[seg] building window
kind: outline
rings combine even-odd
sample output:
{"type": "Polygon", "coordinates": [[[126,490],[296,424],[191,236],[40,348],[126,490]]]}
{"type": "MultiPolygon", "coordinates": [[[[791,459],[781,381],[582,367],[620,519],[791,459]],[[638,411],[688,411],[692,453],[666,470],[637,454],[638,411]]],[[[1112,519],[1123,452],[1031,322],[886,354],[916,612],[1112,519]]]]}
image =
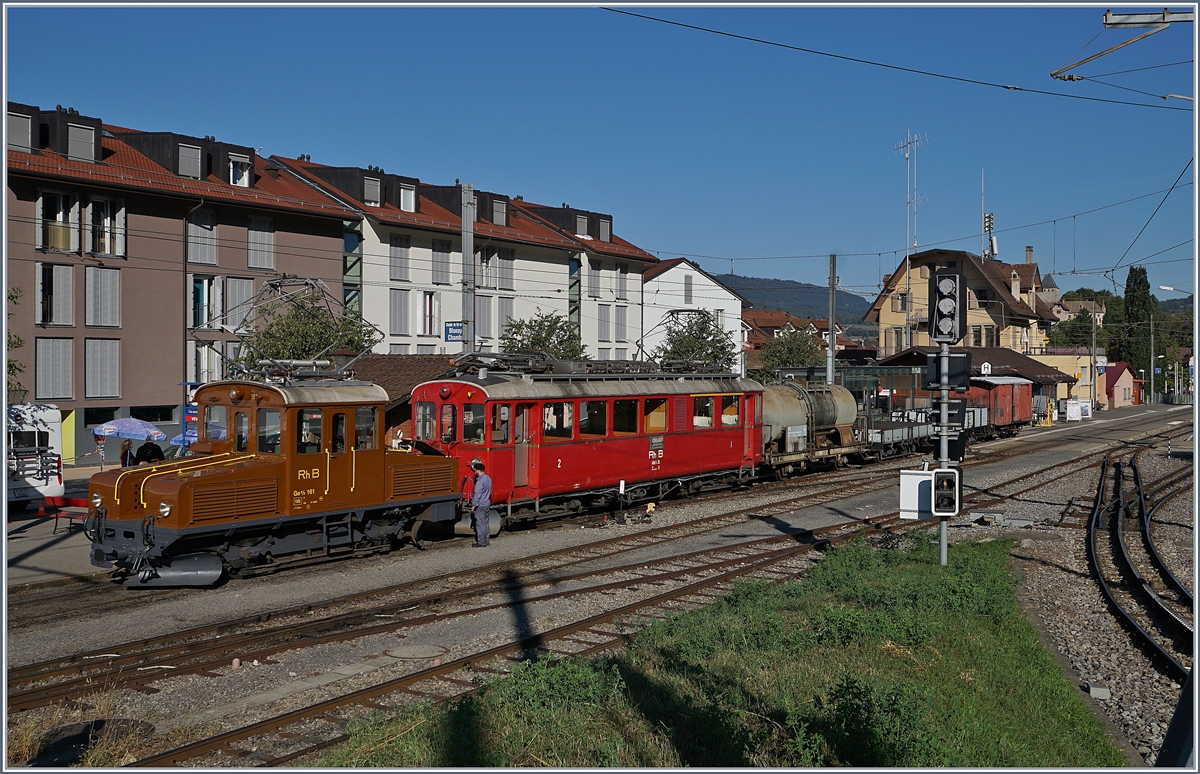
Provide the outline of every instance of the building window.
{"type": "Polygon", "coordinates": [[[501,226],[507,226],[507,214],[506,209],[507,205],[505,201],[499,200],[493,200],[493,206],[492,221],[494,225],[501,226]]]}
{"type": "Polygon", "coordinates": [[[502,337],[507,329],[509,320],[513,318],[514,298],[500,297],[498,300],[498,335],[502,337]]]}
{"type": "Polygon", "coordinates": [[[602,304],[597,306],[597,336],[599,341],[611,341],[611,329],[610,324],[612,306],[602,304]]]}
{"type": "Polygon", "coordinates": [[[401,184],[400,189],[400,209],[405,212],[415,212],[416,194],[415,187],[411,185],[401,184]]]}
{"type": "Polygon", "coordinates": [[[249,157],[237,154],[230,154],[229,159],[229,181],[231,185],[242,187],[249,187],[251,180],[251,171],[252,169],[249,157]]]}
{"type": "Polygon", "coordinates": [[[495,270],[494,263],[496,252],[495,248],[485,248],[480,251],[480,260],[478,272],[478,287],[489,288],[493,288],[496,286],[494,278],[495,270]]]}
{"type": "Polygon", "coordinates": [[[41,225],[37,232],[38,243],[35,247],[64,252],[74,252],[78,249],[79,204],[77,196],[51,191],[41,191],[39,206],[41,225]]]}
{"type": "Polygon", "coordinates": [[[908,294],[903,292],[899,292],[892,295],[891,300],[891,311],[896,312],[904,312],[908,310],[908,304],[907,302],[908,294]]]}
{"type": "Polygon", "coordinates": [[[197,328],[205,328],[212,327],[220,322],[221,312],[221,287],[220,278],[210,276],[190,275],[191,292],[189,299],[189,311],[190,327],[197,328]]]}
{"type": "Polygon", "coordinates": [[[606,347],[598,347],[597,350],[597,359],[603,361],[611,360],[610,355],[611,349],[606,347]]]}
{"type": "Polygon", "coordinates": [[[615,348],[614,353],[614,359],[619,361],[628,360],[628,352],[627,348],[615,348]]]}
{"type": "Polygon", "coordinates": [[[114,421],[116,417],[117,408],[113,407],[99,407],[97,408],[84,408],[84,423],[86,427],[92,427],[114,421]]]}
{"type": "Polygon", "coordinates": [[[391,288],[389,292],[389,330],[392,335],[410,335],[409,321],[410,317],[409,308],[409,289],[391,288]]]}
{"type": "Polygon", "coordinates": [[[361,234],[357,229],[359,224],[352,222],[344,222],[343,241],[343,275],[342,280],[343,306],[346,311],[361,315],[362,244],[363,240],[361,234]]]}
{"type": "Polygon", "coordinates": [[[389,354],[396,355],[408,355],[410,351],[410,344],[391,343],[389,346],[389,354]]]}
{"type": "Polygon", "coordinates": [[[392,234],[390,238],[389,253],[389,280],[394,281],[410,281],[409,266],[410,237],[406,235],[392,234]]]}
{"type": "Polygon", "coordinates": [[[599,219],[599,237],[601,241],[607,242],[611,242],[611,221],[607,219],[599,219]]]}
{"type": "Polygon", "coordinates": [[[500,248],[497,253],[497,259],[498,263],[497,272],[498,288],[506,290],[510,290],[514,289],[514,279],[515,251],[511,248],[500,248]]]}
{"type": "Polygon", "coordinates": [[[38,338],[35,342],[35,399],[69,399],[73,398],[72,381],[72,355],[73,339],[38,338]]]}
{"type": "Polygon", "coordinates": [[[21,114],[8,113],[7,124],[7,146],[8,150],[27,153],[31,152],[31,117],[21,114]]]}
{"type": "Polygon", "coordinates": [[[227,278],[226,283],[226,297],[224,305],[227,310],[227,323],[235,331],[248,327],[247,321],[252,310],[252,300],[254,293],[252,279],[240,278],[227,278]]]}
{"type": "MultiPolygon", "coordinates": [[[[439,322],[440,306],[438,294],[432,291],[424,291],[422,301],[422,326],[421,331],[422,335],[431,336],[439,335],[439,322]]],[[[422,354],[419,347],[418,354],[422,354]]],[[[432,348],[428,354],[433,353],[432,348]]]]}
{"type": "Polygon", "coordinates": [[[116,327],[120,325],[120,313],[119,270],[106,268],[87,266],[85,270],[85,324],[89,326],[116,327]]]}
{"type": "Polygon", "coordinates": [[[108,398],[120,396],[120,341],[115,339],[85,339],[85,398],[108,398]]]}
{"type": "Polygon", "coordinates": [[[477,313],[476,326],[477,338],[489,339],[493,337],[492,324],[492,311],[491,297],[481,296],[476,296],[476,315],[477,313]]]}
{"type": "Polygon", "coordinates": [[[230,362],[236,362],[240,360],[241,354],[241,342],[226,342],[226,356],[230,362]]]}
{"type": "Polygon", "coordinates": [[[595,298],[600,296],[601,261],[596,259],[589,259],[589,268],[587,280],[588,284],[588,292],[589,296],[595,298]]]}
{"type": "Polygon", "coordinates": [[[201,179],[200,148],[195,146],[180,144],[178,147],[178,175],[196,179],[201,179]]]}
{"type": "Polygon", "coordinates": [[[588,221],[587,216],[583,215],[576,215],[576,227],[575,231],[576,235],[581,236],[587,235],[588,221]]]}
{"type": "Polygon", "coordinates": [[[187,255],[189,263],[209,264],[213,265],[217,264],[216,249],[216,217],[213,211],[200,210],[191,214],[188,221],[188,234],[187,255]]]}
{"type": "Polygon", "coordinates": [[[250,216],[247,235],[248,255],[248,268],[257,269],[274,269],[274,238],[273,219],[269,217],[255,216],[250,216]]]}
{"type": "Polygon", "coordinates": [[[713,316],[715,324],[718,329],[723,330],[725,321],[725,310],[720,308],[715,308],[713,311],[713,316]]]}
{"type": "Polygon", "coordinates": [[[450,262],[451,242],[444,240],[433,240],[432,244],[433,250],[433,278],[432,280],[434,284],[450,284],[450,262]]]}
{"type": "Polygon", "coordinates": [[[125,255],[125,213],[123,200],[111,200],[100,198],[93,198],[88,205],[89,214],[86,220],[88,229],[87,244],[90,252],[100,254],[125,255]]]}
{"type": "Polygon", "coordinates": [[[436,354],[436,345],[428,344],[427,345],[417,344],[417,355],[431,355],[436,354]]]}
{"type": "Polygon", "coordinates": [[[622,342],[628,341],[627,321],[628,313],[628,307],[618,305],[615,309],[615,341],[622,342]]]}
{"type": "Polygon", "coordinates": [[[76,161],[95,162],[95,131],[93,127],[68,124],[68,159],[76,161]]]}
{"type": "Polygon", "coordinates": [[[628,296],[628,264],[622,263],[617,264],[617,300],[627,300],[628,296]]]}
{"type": "Polygon", "coordinates": [[[153,423],[170,423],[174,422],[175,406],[167,405],[163,406],[149,406],[131,407],[130,412],[130,417],[153,423]]]}
{"type": "Polygon", "coordinates": [[[73,267],[39,263],[35,264],[36,294],[38,299],[37,310],[37,323],[43,325],[73,326],[73,267]]]}
{"type": "Polygon", "coordinates": [[[200,344],[195,341],[188,341],[187,381],[206,382],[221,379],[221,359],[219,351],[209,344],[200,344]]]}
{"type": "Polygon", "coordinates": [[[693,304],[693,276],[689,274],[684,276],[684,304],[693,304]]]}
{"type": "Polygon", "coordinates": [[[364,177],[364,203],[369,206],[378,207],[381,205],[380,179],[364,177]]]}

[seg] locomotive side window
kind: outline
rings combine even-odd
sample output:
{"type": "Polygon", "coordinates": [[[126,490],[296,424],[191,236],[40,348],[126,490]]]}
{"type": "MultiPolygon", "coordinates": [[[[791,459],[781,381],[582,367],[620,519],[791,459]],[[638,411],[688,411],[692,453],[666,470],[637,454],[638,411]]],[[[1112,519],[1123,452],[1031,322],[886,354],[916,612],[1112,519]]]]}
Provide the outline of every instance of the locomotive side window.
{"type": "Polygon", "coordinates": [[[234,428],[235,450],[240,452],[244,452],[248,450],[248,434],[249,430],[247,413],[237,412],[234,416],[234,428]]]}
{"type": "Polygon", "coordinates": [[[217,405],[205,406],[204,438],[208,440],[224,440],[226,437],[226,407],[217,405]]]}
{"type": "Polygon", "coordinates": [[[483,445],[485,438],[485,426],[486,418],[483,404],[473,404],[469,403],[463,405],[463,443],[473,445],[483,445]]]}
{"type": "Polygon", "coordinates": [[[297,413],[298,424],[296,454],[309,454],[321,452],[322,414],[321,409],[299,409],[297,413]]]}
{"type": "Polygon", "coordinates": [[[415,436],[417,440],[430,441],[436,440],[435,429],[435,404],[432,402],[418,402],[417,406],[415,426],[415,436]]]}
{"type": "Polygon", "coordinates": [[[376,407],[361,407],[356,410],[355,417],[355,449],[360,450],[376,449],[376,407]]]}
{"type": "Polygon", "coordinates": [[[509,444],[509,438],[510,406],[506,404],[502,405],[493,403],[492,410],[491,435],[491,442],[494,444],[509,444]]]}
{"type": "Polygon", "coordinates": [[[333,415],[332,432],[332,452],[337,454],[346,452],[346,415],[343,413],[337,413],[333,415]]]}
{"type": "Polygon", "coordinates": [[[739,424],[739,404],[740,396],[734,395],[721,396],[721,424],[724,426],[735,426],[739,424]]]}
{"type": "Polygon", "coordinates": [[[693,396],[693,428],[708,428],[713,427],[714,396],[693,396]]]}
{"type": "Polygon", "coordinates": [[[568,402],[558,402],[554,403],[545,403],[544,408],[544,437],[549,438],[557,438],[570,439],[572,435],[573,405],[568,402]]]}
{"type": "Polygon", "coordinates": [[[600,437],[606,435],[607,427],[607,401],[581,401],[579,408],[579,430],[581,436],[600,437]]]}
{"type": "Polygon", "coordinates": [[[440,431],[441,443],[451,443],[457,440],[457,424],[456,407],[451,404],[443,404],[441,408],[440,431]]]}
{"type": "Polygon", "coordinates": [[[637,400],[615,400],[613,407],[613,434],[637,434],[637,400]]]}
{"type": "Polygon", "coordinates": [[[651,398],[644,401],[643,414],[644,420],[643,425],[645,433],[664,433],[667,423],[667,403],[665,398],[651,398]]]}
{"type": "Polygon", "coordinates": [[[280,454],[280,438],[281,434],[280,421],[280,412],[275,409],[258,409],[257,428],[258,432],[257,449],[258,453],[280,454]]]}

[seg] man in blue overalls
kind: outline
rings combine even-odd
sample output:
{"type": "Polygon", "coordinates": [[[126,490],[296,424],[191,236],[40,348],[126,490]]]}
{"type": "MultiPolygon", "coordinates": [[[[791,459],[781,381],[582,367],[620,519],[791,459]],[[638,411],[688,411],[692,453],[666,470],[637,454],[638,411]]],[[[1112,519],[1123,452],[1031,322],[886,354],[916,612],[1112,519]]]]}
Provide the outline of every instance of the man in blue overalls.
{"type": "Polygon", "coordinates": [[[477,459],[472,461],[471,465],[475,478],[471,502],[474,515],[476,540],[473,544],[474,547],[485,547],[489,545],[490,527],[489,509],[491,504],[492,480],[485,472],[485,465],[477,459]]]}

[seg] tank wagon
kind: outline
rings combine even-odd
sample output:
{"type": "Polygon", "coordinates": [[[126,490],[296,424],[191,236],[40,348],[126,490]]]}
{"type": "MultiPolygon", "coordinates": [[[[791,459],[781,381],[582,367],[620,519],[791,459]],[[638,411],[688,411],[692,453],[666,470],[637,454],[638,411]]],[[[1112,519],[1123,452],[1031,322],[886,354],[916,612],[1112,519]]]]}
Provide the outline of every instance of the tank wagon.
{"type": "Polygon", "coordinates": [[[127,581],[141,585],[209,585],[228,575],[244,576],[302,562],[322,561],[335,556],[387,551],[405,537],[415,540],[422,522],[455,520],[459,463],[453,457],[429,456],[385,449],[382,440],[386,392],[369,382],[320,379],[281,382],[225,381],[207,384],[196,391],[199,414],[198,441],[190,447],[195,455],[158,464],[116,469],[93,475],[89,484],[90,512],[85,522],[93,566],[123,570],[127,581]]]}

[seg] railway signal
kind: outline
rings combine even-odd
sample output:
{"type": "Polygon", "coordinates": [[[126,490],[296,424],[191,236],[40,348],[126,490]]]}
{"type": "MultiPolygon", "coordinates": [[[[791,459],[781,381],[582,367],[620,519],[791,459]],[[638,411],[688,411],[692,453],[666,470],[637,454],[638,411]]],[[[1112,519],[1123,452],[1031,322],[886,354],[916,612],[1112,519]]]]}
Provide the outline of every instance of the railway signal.
{"type": "Polygon", "coordinates": [[[929,291],[930,307],[930,336],[932,341],[952,344],[962,339],[966,332],[966,297],[964,277],[954,269],[940,269],[931,274],[929,291]]]}
{"type": "Polygon", "coordinates": [[[932,513],[934,517],[950,517],[958,514],[960,506],[960,470],[952,468],[932,471],[932,513]]]}

